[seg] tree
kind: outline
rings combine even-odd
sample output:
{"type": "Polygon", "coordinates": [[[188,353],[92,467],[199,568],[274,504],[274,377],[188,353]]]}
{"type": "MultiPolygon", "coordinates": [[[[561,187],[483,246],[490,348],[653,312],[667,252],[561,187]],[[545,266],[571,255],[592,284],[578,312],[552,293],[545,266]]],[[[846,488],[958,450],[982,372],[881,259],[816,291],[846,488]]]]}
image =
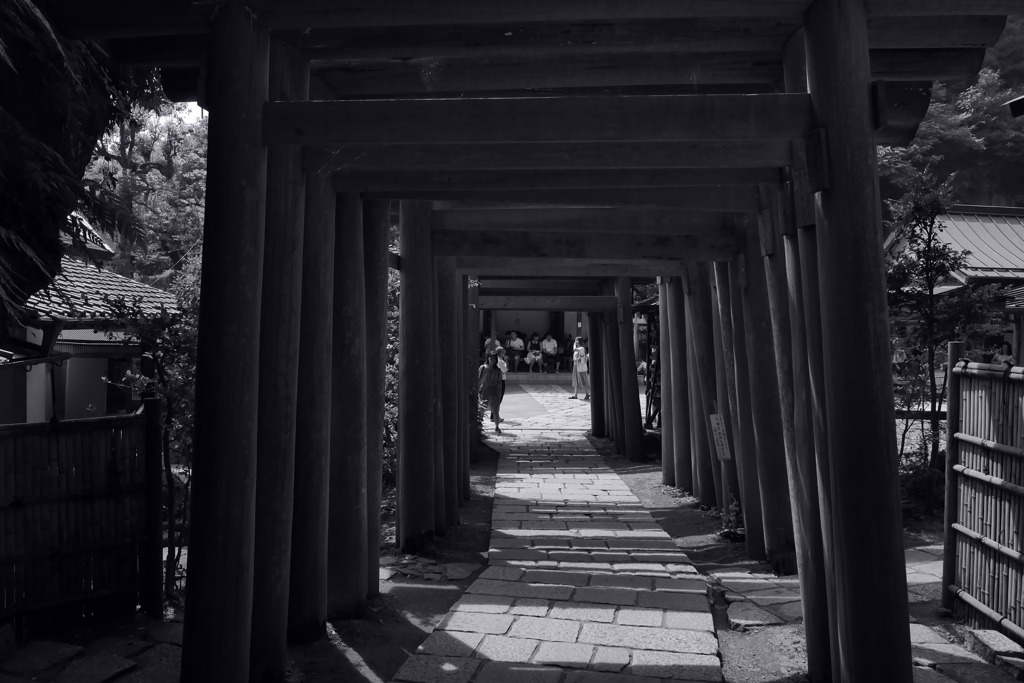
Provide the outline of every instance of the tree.
{"type": "Polygon", "coordinates": [[[81,204],[107,200],[106,195],[90,195],[80,181],[96,139],[122,113],[124,103],[140,99],[152,86],[151,72],[137,74],[111,68],[101,47],[94,43],[60,39],[33,0],[10,0],[0,3],[0,198],[0,265],[0,331],[7,329],[9,319],[16,319],[25,300],[52,280],[58,269],[62,252],[61,234],[70,213],[81,204]]]}
{"type": "Polygon", "coordinates": [[[914,173],[902,178],[906,192],[900,199],[888,202],[889,219],[886,224],[898,249],[887,260],[887,282],[890,313],[906,322],[908,352],[907,369],[923,371],[927,388],[929,427],[929,466],[941,469],[943,465],[940,455],[941,427],[940,409],[946,382],[940,387],[936,376],[942,348],[949,340],[966,336],[990,319],[995,290],[992,286],[979,287],[963,286],[944,293],[937,292],[939,286],[951,282],[953,273],[965,265],[969,252],[956,250],[941,239],[942,227],[941,218],[952,204],[953,176],[939,183],[929,173],[914,173]]]}
{"type": "Polygon", "coordinates": [[[166,281],[179,269],[186,258],[201,243],[205,197],[207,120],[187,105],[170,103],[161,97],[147,106],[135,105],[125,120],[118,123],[99,140],[85,176],[86,186],[96,192],[105,192],[115,196],[117,209],[97,218],[97,223],[117,241],[118,251],[113,266],[120,274],[153,282],[166,281]]]}
{"type": "Polygon", "coordinates": [[[165,503],[168,542],[165,563],[165,598],[174,599],[182,550],[188,541],[190,479],[193,453],[194,403],[200,293],[201,249],[197,249],[185,258],[180,270],[172,277],[169,288],[178,298],[179,310],[165,311],[159,316],[144,314],[134,302],[111,302],[119,311],[111,327],[124,334],[124,343],[143,348],[143,365],[141,371],[129,370],[121,377],[111,377],[106,380],[134,393],[162,398],[164,406],[162,448],[166,496],[165,503]]]}

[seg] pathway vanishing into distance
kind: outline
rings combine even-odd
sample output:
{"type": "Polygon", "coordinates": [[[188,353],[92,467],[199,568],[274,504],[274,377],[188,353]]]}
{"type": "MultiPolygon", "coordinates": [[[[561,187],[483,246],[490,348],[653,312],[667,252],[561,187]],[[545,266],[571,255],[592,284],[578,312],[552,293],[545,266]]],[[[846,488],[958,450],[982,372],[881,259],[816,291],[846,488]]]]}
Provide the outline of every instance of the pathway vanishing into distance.
{"type": "Polygon", "coordinates": [[[437,628],[396,674],[396,682],[423,683],[432,681],[498,683],[652,683],[656,681],[722,681],[721,665],[705,580],[584,437],[589,424],[589,402],[568,399],[564,386],[524,386],[530,398],[545,409],[506,417],[502,435],[488,434],[488,443],[501,453],[496,481],[489,565],[437,628]]]}

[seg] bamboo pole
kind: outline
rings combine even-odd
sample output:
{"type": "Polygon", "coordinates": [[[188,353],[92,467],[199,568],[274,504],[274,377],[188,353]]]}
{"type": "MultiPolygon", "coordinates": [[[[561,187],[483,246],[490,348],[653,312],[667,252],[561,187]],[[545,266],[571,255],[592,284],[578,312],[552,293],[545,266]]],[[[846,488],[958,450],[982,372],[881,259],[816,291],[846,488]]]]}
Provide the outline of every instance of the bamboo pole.
{"type": "MultiPolygon", "coordinates": [[[[960,376],[954,366],[964,352],[964,342],[949,342],[947,362],[947,425],[944,522],[945,530],[943,564],[943,587],[956,585],[956,547],[957,539],[954,527],[958,521],[959,497],[959,482],[954,467],[960,464],[960,439],[956,438],[960,430],[961,386],[960,376]]],[[[945,589],[942,594],[942,607],[951,610],[954,602],[952,593],[945,589]]]]}
{"type": "Polygon", "coordinates": [[[388,201],[379,200],[363,200],[363,228],[366,301],[366,441],[367,579],[367,597],[371,598],[379,593],[379,569],[381,538],[381,510],[383,463],[383,436],[385,420],[385,394],[387,331],[388,260],[390,221],[388,201]]]}
{"type": "Polygon", "coordinates": [[[357,614],[364,605],[368,575],[367,544],[366,375],[366,312],[365,257],[363,245],[364,222],[360,195],[353,193],[342,193],[337,196],[336,223],[332,362],[331,459],[329,475],[328,567],[328,616],[347,617],[357,614]]]}
{"type": "MultiPolygon", "coordinates": [[[[282,679],[285,672],[295,477],[295,445],[299,376],[299,334],[301,327],[303,240],[305,201],[305,182],[301,148],[275,146],[268,149],[268,168],[263,293],[260,342],[259,416],[257,458],[255,542],[254,595],[260,596],[253,604],[250,668],[251,683],[268,683],[282,679]]],[[[276,39],[270,46],[270,98],[274,100],[308,100],[309,63],[276,39]]]]}
{"type": "Polygon", "coordinates": [[[405,552],[417,552],[425,548],[434,531],[434,426],[433,403],[436,399],[431,347],[433,296],[430,239],[430,203],[417,201],[402,201],[401,206],[400,250],[402,257],[400,322],[400,343],[407,352],[403,353],[399,369],[399,434],[398,493],[398,545],[405,552]]]}
{"type": "MultiPolygon", "coordinates": [[[[670,328],[668,346],[662,348],[661,354],[671,354],[671,364],[669,368],[671,376],[672,412],[668,419],[672,420],[673,442],[673,462],[676,487],[683,491],[691,493],[694,489],[694,483],[692,466],[690,405],[688,399],[689,377],[687,355],[687,333],[685,301],[681,279],[676,276],[669,278],[666,298],[662,300],[661,309],[671,311],[668,322],[670,328]]],[[[663,424],[666,419],[663,408],[663,424]]]]}
{"type": "Polygon", "coordinates": [[[266,149],[262,142],[262,111],[268,95],[268,38],[265,30],[241,2],[223,2],[214,18],[209,63],[210,117],[203,261],[203,304],[200,316],[196,385],[195,464],[192,481],[192,524],[190,539],[190,573],[181,680],[189,683],[212,679],[225,683],[248,683],[254,561],[259,357],[258,344],[244,342],[259,339],[266,187],[266,149]]]}
{"type": "MultiPolygon", "coordinates": [[[[670,320],[672,313],[669,303],[669,278],[663,277],[658,279],[659,291],[659,321],[658,370],[660,376],[661,408],[661,448],[662,484],[676,487],[676,477],[674,457],[674,405],[672,377],[672,361],[670,329],[671,325],[670,320]]],[[[653,392],[653,388],[648,386],[648,391],[653,392]]]]}
{"type": "Polygon", "coordinates": [[[816,0],[804,14],[808,81],[817,125],[828,131],[826,166],[830,188],[818,194],[822,330],[833,501],[832,505],[840,666],[842,680],[880,680],[909,683],[912,677],[900,501],[893,430],[894,416],[875,147],[873,114],[867,97],[871,80],[866,9],[863,3],[816,0]],[[876,616],[882,612],[890,617],[880,622],[876,616]]]}

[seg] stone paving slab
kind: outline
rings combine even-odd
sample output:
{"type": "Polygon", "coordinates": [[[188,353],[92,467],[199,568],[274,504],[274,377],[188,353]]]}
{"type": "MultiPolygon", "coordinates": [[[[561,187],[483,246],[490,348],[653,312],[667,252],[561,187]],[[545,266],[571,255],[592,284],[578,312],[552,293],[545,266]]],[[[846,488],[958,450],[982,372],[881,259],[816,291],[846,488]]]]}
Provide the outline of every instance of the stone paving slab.
{"type": "Polygon", "coordinates": [[[489,564],[438,627],[394,677],[402,683],[440,681],[493,683],[541,681],[547,683],[661,683],[665,681],[722,681],[721,664],[709,603],[707,582],[583,435],[589,424],[589,403],[567,400],[564,387],[526,385],[524,389],[546,412],[541,415],[507,420],[500,435],[488,435],[489,444],[501,453],[495,489],[489,564]]]}

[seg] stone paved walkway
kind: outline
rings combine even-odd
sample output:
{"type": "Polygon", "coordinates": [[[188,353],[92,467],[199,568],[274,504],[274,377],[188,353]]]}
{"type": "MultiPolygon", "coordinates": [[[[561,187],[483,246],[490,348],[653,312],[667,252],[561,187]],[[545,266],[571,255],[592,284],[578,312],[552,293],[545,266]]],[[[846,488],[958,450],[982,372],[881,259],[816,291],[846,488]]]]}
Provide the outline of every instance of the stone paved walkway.
{"type": "Polygon", "coordinates": [[[660,681],[722,681],[721,666],[705,581],[617,475],[607,467],[583,434],[589,423],[589,403],[570,399],[563,386],[526,386],[531,397],[546,408],[545,414],[506,421],[503,435],[490,435],[490,444],[501,452],[495,494],[489,565],[444,620],[396,674],[395,681],[425,683],[434,681],[500,683],[654,683],[660,681]]]}

